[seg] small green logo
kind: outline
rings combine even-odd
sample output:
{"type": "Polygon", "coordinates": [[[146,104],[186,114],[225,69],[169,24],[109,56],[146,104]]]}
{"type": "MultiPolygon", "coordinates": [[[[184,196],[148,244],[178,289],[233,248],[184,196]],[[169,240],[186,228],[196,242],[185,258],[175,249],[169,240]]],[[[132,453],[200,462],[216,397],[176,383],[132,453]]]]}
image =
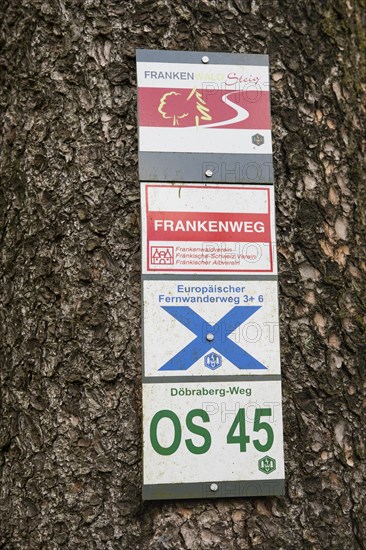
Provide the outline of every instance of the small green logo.
{"type": "Polygon", "coordinates": [[[270,456],[266,456],[258,460],[258,469],[262,472],[266,474],[270,474],[271,473],[276,469],[276,460],[270,456]]]}

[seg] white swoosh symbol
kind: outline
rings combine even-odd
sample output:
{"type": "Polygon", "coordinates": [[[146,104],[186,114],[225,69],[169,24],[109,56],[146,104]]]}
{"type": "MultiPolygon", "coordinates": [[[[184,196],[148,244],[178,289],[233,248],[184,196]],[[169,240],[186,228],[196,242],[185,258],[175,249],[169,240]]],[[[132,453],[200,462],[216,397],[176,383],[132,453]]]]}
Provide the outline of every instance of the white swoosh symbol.
{"type": "Polygon", "coordinates": [[[224,126],[234,124],[243,121],[249,117],[249,112],[245,109],[229,100],[228,96],[239,92],[235,91],[232,91],[222,97],[222,101],[230,107],[232,107],[237,113],[237,115],[231,119],[215,123],[201,125],[200,128],[210,128],[224,126]]]}

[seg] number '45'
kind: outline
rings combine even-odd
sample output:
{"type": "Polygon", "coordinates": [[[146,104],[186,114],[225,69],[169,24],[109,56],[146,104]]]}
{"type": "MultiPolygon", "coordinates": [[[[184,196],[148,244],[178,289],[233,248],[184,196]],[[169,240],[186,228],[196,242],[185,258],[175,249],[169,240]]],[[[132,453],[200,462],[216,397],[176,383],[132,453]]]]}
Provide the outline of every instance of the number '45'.
{"type": "MultiPolygon", "coordinates": [[[[266,440],[263,444],[259,439],[253,439],[253,444],[256,449],[261,452],[266,452],[273,446],[274,436],[273,430],[269,423],[261,420],[264,417],[271,417],[271,408],[263,408],[261,409],[256,409],[255,413],[253,429],[254,432],[259,432],[263,429],[266,433],[266,440]]],[[[227,435],[227,444],[239,444],[240,452],[245,452],[247,444],[250,442],[250,436],[246,435],[246,429],[245,412],[244,408],[240,408],[227,435]],[[234,434],[238,431],[237,435],[234,434]]]]}

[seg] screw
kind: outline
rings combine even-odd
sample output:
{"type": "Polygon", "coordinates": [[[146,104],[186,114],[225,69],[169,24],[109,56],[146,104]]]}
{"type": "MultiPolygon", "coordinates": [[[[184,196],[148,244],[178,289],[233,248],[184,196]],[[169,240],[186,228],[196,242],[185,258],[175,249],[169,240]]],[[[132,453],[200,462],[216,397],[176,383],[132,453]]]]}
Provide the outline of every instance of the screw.
{"type": "Polygon", "coordinates": [[[207,56],[203,56],[201,60],[202,62],[202,63],[206,64],[209,63],[209,57],[207,56]]]}
{"type": "Polygon", "coordinates": [[[210,486],[211,491],[216,492],[218,489],[218,485],[216,483],[212,483],[210,486]]]}
{"type": "Polygon", "coordinates": [[[210,342],[214,340],[214,334],[210,333],[209,332],[206,336],[206,340],[210,342]]]}
{"type": "Polygon", "coordinates": [[[213,175],[213,171],[211,170],[206,170],[205,175],[208,177],[212,177],[213,175]]]}

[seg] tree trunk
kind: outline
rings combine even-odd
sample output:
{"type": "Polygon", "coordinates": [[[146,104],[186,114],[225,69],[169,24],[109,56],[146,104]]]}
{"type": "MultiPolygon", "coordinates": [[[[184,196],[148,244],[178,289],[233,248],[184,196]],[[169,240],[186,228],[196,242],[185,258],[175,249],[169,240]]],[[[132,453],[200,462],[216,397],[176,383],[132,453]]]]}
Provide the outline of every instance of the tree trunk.
{"type": "Polygon", "coordinates": [[[1,54],[0,61],[2,130],[1,145],[2,297],[0,457],[1,483],[0,518],[0,547],[6,549],[247,549],[361,549],[366,547],[365,488],[365,270],[365,121],[364,95],[366,42],[363,0],[294,1],[286,0],[173,0],[2,0],[1,54]],[[135,47],[258,53],[270,54],[280,287],[282,358],[287,495],[283,497],[141,503],[141,436],[139,191],[137,169],[135,47]]]}

